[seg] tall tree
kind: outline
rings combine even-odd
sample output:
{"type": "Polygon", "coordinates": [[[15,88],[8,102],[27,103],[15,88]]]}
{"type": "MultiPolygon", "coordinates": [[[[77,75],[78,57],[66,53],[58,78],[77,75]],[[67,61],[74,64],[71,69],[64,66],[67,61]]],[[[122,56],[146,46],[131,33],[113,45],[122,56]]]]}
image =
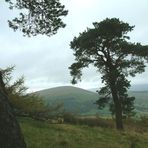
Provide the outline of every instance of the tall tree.
{"type": "Polygon", "coordinates": [[[103,94],[102,102],[107,102],[112,99],[115,111],[116,125],[116,129],[123,129],[123,124],[122,117],[124,113],[124,107],[126,107],[124,104],[126,99],[131,99],[128,96],[127,91],[130,86],[130,81],[126,80],[128,76],[135,76],[136,73],[140,73],[144,72],[145,64],[144,58],[137,56],[139,54],[140,56],[141,51],[148,50],[147,46],[143,46],[139,43],[132,43],[127,41],[130,39],[127,33],[133,30],[134,26],[131,26],[127,23],[125,23],[116,18],[108,19],[108,18],[98,23],[97,22],[93,23],[94,28],[88,28],[84,32],[80,33],[78,37],[74,37],[73,41],[70,44],[71,48],[73,49],[76,62],[70,66],[70,72],[73,77],[72,82],[73,84],[77,83],[77,80],[81,80],[82,73],[82,69],[89,66],[91,64],[96,67],[98,72],[102,74],[102,81],[106,86],[101,89],[100,93],[103,94]]]}
{"type": "MultiPolygon", "coordinates": [[[[10,21],[9,19],[9,26],[15,30],[19,29],[26,36],[34,36],[40,34],[50,36],[56,33],[59,28],[63,28],[66,26],[65,25],[62,20],[62,17],[67,15],[68,12],[60,2],[59,0],[6,0],[4,1],[9,3],[10,9],[16,9],[20,10],[20,15],[12,20],[10,21]]],[[[22,135],[20,129],[19,124],[18,124],[13,111],[12,107],[9,102],[8,96],[5,90],[5,88],[2,77],[2,70],[0,70],[0,129],[1,127],[0,134],[0,143],[1,147],[6,148],[25,148],[26,146],[22,135]]]]}

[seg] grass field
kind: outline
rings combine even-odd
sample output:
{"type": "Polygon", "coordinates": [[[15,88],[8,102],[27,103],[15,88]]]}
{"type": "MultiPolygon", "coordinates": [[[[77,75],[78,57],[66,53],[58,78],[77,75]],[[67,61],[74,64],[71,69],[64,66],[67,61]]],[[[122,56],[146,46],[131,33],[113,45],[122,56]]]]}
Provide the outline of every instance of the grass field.
{"type": "Polygon", "coordinates": [[[19,118],[19,120],[25,139],[26,143],[27,141],[28,148],[148,148],[148,131],[142,131],[137,132],[134,130],[129,130],[121,132],[115,130],[115,129],[96,127],[90,127],[85,125],[81,125],[59,124],[50,124],[46,122],[36,121],[29,118],[19,118]]]}

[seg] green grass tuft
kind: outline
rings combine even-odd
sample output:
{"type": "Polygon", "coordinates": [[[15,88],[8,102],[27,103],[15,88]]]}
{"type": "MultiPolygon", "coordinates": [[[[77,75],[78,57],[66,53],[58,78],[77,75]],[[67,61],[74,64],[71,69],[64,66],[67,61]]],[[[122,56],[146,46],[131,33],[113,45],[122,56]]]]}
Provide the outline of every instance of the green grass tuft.
{"type": "Polygon", "coordinates": [[[28,148],[148,148],[148,133],[147,131],[142,133],[131,130],[120,132],[114,129],[105,128],[97,127],[92,127],[84,125],[80,125],[60,124],[49,124],[45,122],[36,121],[29,118],[19,118],[20,123],[23,133],[25,137],[25,141],[27,142],[28,148]]]}

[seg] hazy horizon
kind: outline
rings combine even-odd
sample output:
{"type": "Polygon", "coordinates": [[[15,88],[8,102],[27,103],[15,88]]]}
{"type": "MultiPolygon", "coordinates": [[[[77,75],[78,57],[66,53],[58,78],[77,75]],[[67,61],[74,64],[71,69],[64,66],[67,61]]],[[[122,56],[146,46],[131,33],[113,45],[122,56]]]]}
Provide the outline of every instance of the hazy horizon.
{"type": "MultiPolygon", "coordinates": [[[[45,90],[57,88],[64,87],[73,87],[82,89],[94,92],[96,92],[96,90],[98,90],[102,87],[94,88],[86,88],[88,89],[81,87],[80,87],[73,85],[59,85],[61,86],[56,86],[43,89],[33,91],[29,91],[29,93],[32,93],[45,90]]],[[[132,85],[129,90],[130,91],[148,91],[148,84],[141,84],[137,85],[132,85]]]]}

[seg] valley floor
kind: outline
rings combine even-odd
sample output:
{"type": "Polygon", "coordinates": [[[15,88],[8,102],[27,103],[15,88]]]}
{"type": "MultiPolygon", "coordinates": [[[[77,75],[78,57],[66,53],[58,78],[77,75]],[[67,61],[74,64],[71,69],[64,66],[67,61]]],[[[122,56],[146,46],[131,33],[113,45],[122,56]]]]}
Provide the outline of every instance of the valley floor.
{"type": "Polygon", "coordinates": [[[147,131],[143,132],[128,131],[120,132],[113,129],[97,127],[91,127],[83,125],[58,124],[51,124],[39,121],[36,121],[29,118],[19,118],[19,120],[25,139],[26,143],[27,141],[28,148],[148,148],[148,133],[147,131]]]}

